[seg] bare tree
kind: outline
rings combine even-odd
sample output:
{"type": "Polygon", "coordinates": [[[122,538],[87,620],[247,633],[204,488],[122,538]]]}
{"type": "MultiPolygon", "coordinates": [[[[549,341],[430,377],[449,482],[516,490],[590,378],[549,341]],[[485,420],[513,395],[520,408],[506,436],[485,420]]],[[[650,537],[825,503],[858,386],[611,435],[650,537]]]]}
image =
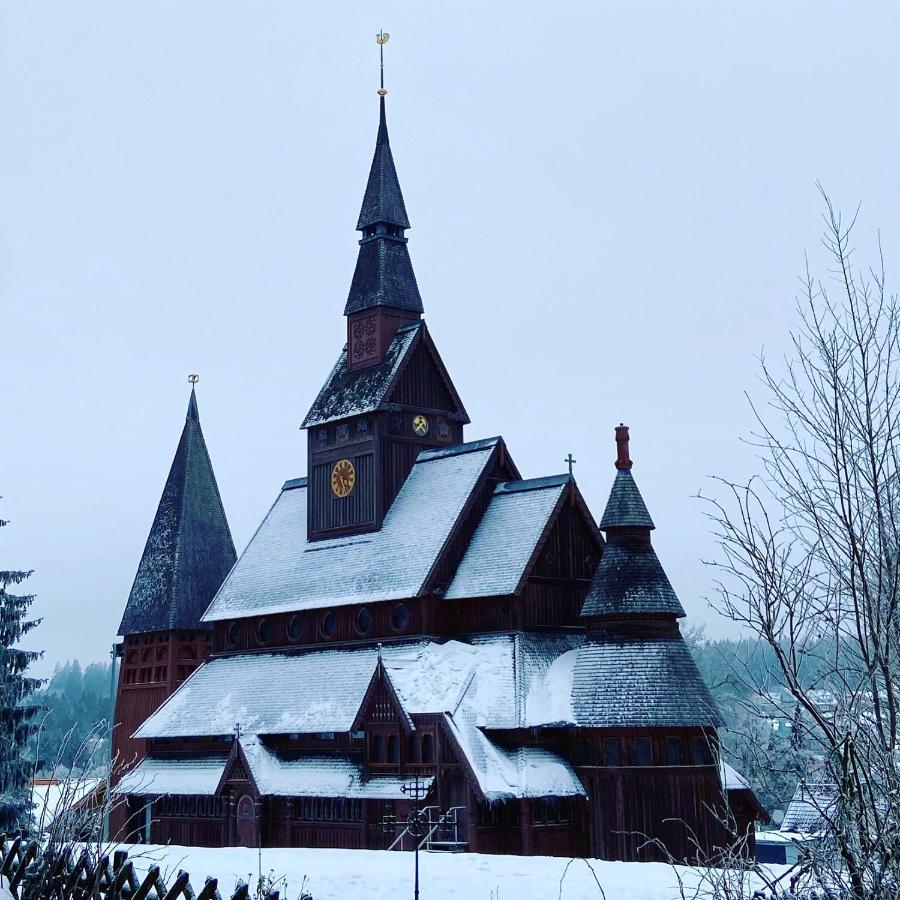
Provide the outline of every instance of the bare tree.
{"type": "Polygon", "coordinates": [[[815,278],[807,264],[791,358],[776,366],[761,360],[765,402],[753,404],[758,426],[752,440],[759,450],[763,469],[745,485],[721,479],[722,493],[709,507],[720,549],[717,608],[726,616],[752,630],[772,649],[776,680],[786,688],[783,715],[801,731],[793,741],[804,748],[805,769],[797,775],[813,797],[830,797],[816,808],[822,838],[805,851],[801,863],[814,885],[858,900],[895,895],[900,886],[900,765],[897,754],[900,723],[900,482],[900,309],[897,297],[887,292],[880,240],[874,267],[856,266],[851,238],[856,216],[847,224],[823,192],[826,207],[823,243],[830,265],[827,278],[815,278]]]}

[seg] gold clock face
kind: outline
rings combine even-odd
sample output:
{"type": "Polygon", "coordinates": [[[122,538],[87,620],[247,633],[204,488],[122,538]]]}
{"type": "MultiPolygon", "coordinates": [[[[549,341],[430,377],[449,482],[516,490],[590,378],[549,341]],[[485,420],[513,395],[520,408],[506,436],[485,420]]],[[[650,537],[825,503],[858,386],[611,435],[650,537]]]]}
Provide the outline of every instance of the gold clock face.
{"type": "Polygon", "coordinates": [[[429,423],[426,417],[422,415],[416,415],[414,418],[412,423],[414,432],[418,436],[423,437],[428,434],[429,428],[429,423]]]}
{"type": "Polygon", "coordinates": [[[343,498],[349,495],[353,491],[356,476],[355,469],[351,461],[346,459],[341,459],[334,465],[331,475],[331,486],[334,494],[339,498],[343,498]]]}

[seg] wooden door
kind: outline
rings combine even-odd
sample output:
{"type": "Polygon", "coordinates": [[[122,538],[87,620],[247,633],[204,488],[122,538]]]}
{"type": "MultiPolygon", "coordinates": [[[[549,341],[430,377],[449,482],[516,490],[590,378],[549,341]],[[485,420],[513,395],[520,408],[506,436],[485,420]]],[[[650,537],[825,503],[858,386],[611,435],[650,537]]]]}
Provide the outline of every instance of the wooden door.
{"type": "Polygon", "coordinates": [[[255,803],[252,797],[245,794],[239,800],[237,806],[237,822],[236,833],[238,846],[251,847],[257,847],[257,828],[255,803]]]}

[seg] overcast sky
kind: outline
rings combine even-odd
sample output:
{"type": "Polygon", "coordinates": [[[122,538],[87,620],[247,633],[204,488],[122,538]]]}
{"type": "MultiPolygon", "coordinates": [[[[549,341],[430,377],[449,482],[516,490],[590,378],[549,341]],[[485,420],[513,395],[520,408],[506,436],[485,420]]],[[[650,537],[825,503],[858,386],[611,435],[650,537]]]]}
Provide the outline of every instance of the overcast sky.
{"type": "Polygon", "coordinates": [[[33,642],[47,651],[42,673],[64,658],[100,659],[112,643],[182,426],[190,372],[197,372],[201,420],[235,540],[242,550],[285,478],[305,474],[305,445],[298,426],[344,342],[343,307],[357,252],[355,224],[377,131],[377,29],[392,33],[386,52],[389,127],[412,227],[409,246],[433,336],[472,418],[467,439],[502,434],[525,477],[559,472],[571,450],[580,487],[598,519],[614,475],[613,425],[630,423],[635,476],[658,527],[654,543],[690,618],[721,632],[705,604],[713,574],[700,561],[715,553],[696,493],[711,473],[745,477],[755,462],[739,441],[751,424],[743,392],[755,389],[757,354],[784,352],[805,249],[819,262],[820,181],[844,209],[863,204],[858,239],[867,252],[880,226],[889,264],[900,265],[896,3],[556,3],[79,2],[43,2],[0,3],[0,414],[0,513],[13,523],[0,534],[0,567],[34,568],[35,612],[46,617],[33,642]]]}

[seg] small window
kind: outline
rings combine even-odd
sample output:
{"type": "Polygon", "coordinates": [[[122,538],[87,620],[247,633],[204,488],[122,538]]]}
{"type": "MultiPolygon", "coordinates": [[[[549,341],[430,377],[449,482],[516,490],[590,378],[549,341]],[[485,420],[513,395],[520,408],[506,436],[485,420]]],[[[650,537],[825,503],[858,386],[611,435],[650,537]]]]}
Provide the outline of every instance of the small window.
{"type": "Polygon", "coordinates": [[[403,603],[398,603],[393,607],[391,618],[393,628],[398,631],[402,631],[408,626],[410,617],[408,607],[403,603]]]}
{"type": "Polygon", "coordinates": [[[652,746],[649,738],[636,738],[634,746],[634,764],[640,766],[648,766],[652,764],[652,746]]]}
{"type": "Polygon", "coordinates": [[[271,625],[268,619],[262,619],[259,623],[257,629],[257,639],[260,644],[268,644],[271,639],[271,625]]]}
{"type": "Polygon", "coordinates": [[[331,637],[335,632],[337,624],[337,620],[335,614],[332,612],[328,612],[324,617],[321,624],[321,631],[324,637],[331,637]]]}
{"type": "Polygon", "coordinates": [[[407,755],[406,759],[408,763],[416,763],[420,762],[420,756],[419,751],[420,747],[419,740],[419,735],[416,733],[412,733],[408,736],[407,749],[407,755]]]}
{"type": "Polygon", "coordinates": [[[604,742],[604,766],[621,766],[621,746],[619,740],[608,740],[604,742]]]}
{"type": "Polygon", "coordinates": [[[233,622],[228,626],[227,635],[228,643],[233,646],[236,646],[240,640],[241,630],[239,622],[233,622]]]}
{"type": "Polygon", "coordinates": [[[288,626],[288,635],[291,641],[299,641],[302,635],[302,618],[298,615],[294,615],[290,620],[288,626]]]}
{"type": "Polygon", "coordinates": [[[667,765],[674,766],[682,765],[682,750],[680,738],[675,737],[670,737],[666,739],[666,757],[667,765]]]}
{"type": "Polygon", "coordinates": [[[387,745],[387,762],[391,764],[399,764],[399,737],[394,734],[388,736],[387,745]]]}
{"type": "Polygon", "coordinates": [[[359,610],[356,621],[357,629],[360,634],[368,634],[372,627],[373,621],[373,616],[369,609],[365,607],[359,610]]]}
{"type": "Polygon", "coordinates": [[[434,735],[431,733],[425,733],[422,737],[422,742],[421,746],[422,750],[422,763],[427,764],[435,764],[435,750],[434,735]]]}
{"type": "Polygon", "coordinates": [[[694,765],[707,765],[711,764],[711,753],[708,741],[705,737],[694,737],[691,744],[692,761],[694,765]]]}
{"type": "Polygon", "coordinates": [[[371,760],[375,763],[380,763],[384,761],[384,737],[380,734],[375,734],[372,739],[371,744],[371,760]]]}

